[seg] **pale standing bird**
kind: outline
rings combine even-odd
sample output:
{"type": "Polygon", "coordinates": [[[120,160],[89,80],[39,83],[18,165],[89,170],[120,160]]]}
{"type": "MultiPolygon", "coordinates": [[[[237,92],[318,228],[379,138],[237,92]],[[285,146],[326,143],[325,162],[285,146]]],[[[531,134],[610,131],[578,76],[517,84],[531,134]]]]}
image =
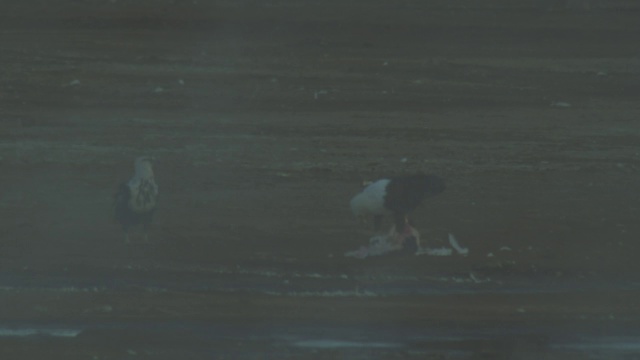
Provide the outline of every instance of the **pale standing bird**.
{"type": "Polygon", "coordinates": [[[157,205],[158,187],[155,181],[152,165],[153,158],[144,156],[136,159],[134,163],[134,175],[129,181],[120,185],[115,196],[115,202],[114,206],[115,214],[115,218],[121,225],[125,233],[125,240],[129,242],[129,230],[133,227],[139,225],[143,226],[145,240],[148,240],[148,231],[157,205]]]}

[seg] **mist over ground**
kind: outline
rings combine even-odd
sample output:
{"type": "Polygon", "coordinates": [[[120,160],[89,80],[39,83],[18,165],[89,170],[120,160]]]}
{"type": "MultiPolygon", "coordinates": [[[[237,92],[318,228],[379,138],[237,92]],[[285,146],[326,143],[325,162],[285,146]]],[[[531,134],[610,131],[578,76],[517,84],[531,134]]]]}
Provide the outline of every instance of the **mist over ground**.
{"type": "Polygon", "coordinates": [[[0,354],[7,358],[34,358],[57,353],[69,359],[152,358],[426,358],[486,358],[613,359],[636,354],[638,311],[639,158],[640,64],[637,43],[639,6],[630,1],[428,1],[305,2],[297,1],[33,1],[1,4],[0,167],[0,354]],[[388,256],[359,260],[342,255],[367,243],[373,230],[356,222],[348,205],[365,181],[419,171],[439,174],[447,180],[447,192],[426,202],[411,216],[426,246],[446,248],[451,233],[470,251],[468,256],[388,256]],[[110,214],[115,186],[132,176],[134,157],[152,155],[161,200],[148,243],[136,232],[128,244],[110,214]]]}

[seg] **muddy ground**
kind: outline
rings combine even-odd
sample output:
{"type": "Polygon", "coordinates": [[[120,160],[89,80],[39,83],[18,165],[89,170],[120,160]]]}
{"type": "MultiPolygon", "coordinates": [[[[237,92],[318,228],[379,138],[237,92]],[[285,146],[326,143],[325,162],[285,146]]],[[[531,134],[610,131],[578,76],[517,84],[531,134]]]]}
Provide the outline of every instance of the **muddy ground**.
{"type": "MultiPolygon", "coordinates": [[[[516,277],[538,283],[637,281],[640,223],[640,114],[639,5],[620,1],[588,7],[492,1],[479,5],[472,1],[309,3],[285,0],[268,2],[114,1],[66,1],[5,5],[0,24],[0,268],[4,274],[36,277],[52,273],[107,274],[114,269],[145,269],[181,264],[259,267],[349,274],[376,273],[516,277]],[[428,246],[444,246],[449,232],[471,250],[468,257],[385,257],[361,261],[343,257],[343,253],[366,243],[372,231],[354,220],[347,204],[365,180],[418,171],[436,173],[447,179],[448,189],[412,215],[428,246]],[[155,156],[161,202],[148,243],[138,233],[128,245],[109,215],[115,185],[131,176],[133,158],[143,154],[155,156]]],[[[64,317],[98,322],[132,318],[150,320],[191,318],[242,322],[288,320],[313,324],[320,321],[430,324],[441,317],[467,325],[508,322],[552,324],[559,320],[566,327],[623,328],[639,321],[637,288],[632,287],[609,293],[598,290],[561,296],[466,296],[453,301],[447,297],[374,300],[268,297],[246,303],[244,295],[185,293],[157,297],[133,290],[105,295],[5,290],[0,318],[16,321],[47,321],[64,317]],[[80,309],[112,301],[122,303],[122,311],[98,316],[80,309]],[[141,310],[174,305],[191,307],[189,314],[141,310]],[[523,315],[522,306],[536,309],[523,315]]],[[[20,341],[2,340],[5,353],[28,359],[40,354],[20,341]]],[[[111,343],[76,356],[127,356],[111,343]]],[[[478,344],[473,355],[512,354],[517,344],[503,350],[478,344]]],[[[519,353],[553,355],[534,346],[519,353]]],[[[63,343],[40,347],[70,352],[63,343]]]]}

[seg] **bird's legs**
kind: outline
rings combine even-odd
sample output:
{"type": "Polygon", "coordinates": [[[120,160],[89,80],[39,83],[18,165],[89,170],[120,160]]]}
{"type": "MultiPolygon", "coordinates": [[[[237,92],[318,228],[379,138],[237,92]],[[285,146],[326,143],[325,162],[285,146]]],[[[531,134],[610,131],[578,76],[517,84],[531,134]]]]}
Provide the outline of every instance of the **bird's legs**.
{"type": "Polygon", "coordinates": [[[419,246],[419,239],[420,235],[418,231],[411,226],[407,214],[395,214],[395,224],[391,232],[392,239],[392,243],[397,245],[408,251],[413,252],[417,251],[419,246]]]}
{"type": "Polygon", "coordinates": [[[145,222],[143,225],[143,231],[144,233],[143,238],[144,242],[149,242],[149,230],[150,226],[149,224],[145,222]]]}
{"type": "MultiPolygon", "coordinates": [[[[143,233],[142,237],[144,242],[149,242],[149,230],[150,226],[144,223],[143,228],[143,233]]],[[[131,238],[129,229],[125,229],[124,232],[124,241],[127,245],[131,243],[131,238]]]]}
{"type": "Polygon", "coordinates": [[[382,225],[383,216],[381,215],[375,215],[373,219],[373,221],[374,231],[376,232],[380,231],[380,229],[382,225]]]}

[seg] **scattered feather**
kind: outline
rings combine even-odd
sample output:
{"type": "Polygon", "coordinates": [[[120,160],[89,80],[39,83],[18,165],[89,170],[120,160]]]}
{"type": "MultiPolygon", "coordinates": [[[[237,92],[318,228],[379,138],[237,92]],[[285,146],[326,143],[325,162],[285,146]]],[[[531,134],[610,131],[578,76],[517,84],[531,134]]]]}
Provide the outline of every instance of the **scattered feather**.
{"type": "Polygon", "coordinates": [[[444,247],[440,247],[442,248],[420,248],[416,254],[417,255],[421,255],[440,256],[451,256],[453,252],[453,249],[444,247]]]}
{"type": "Polygon", "coordinates": [[[468,255],[469,250],[468,249],[468,248],[461,247],[457,240],[453,234],[449,234],[448,240],[453,249],[455,249],[457,253],[464,256],[468,255]]]}
{"type": "Polygon", "coordinates": [[[552,107],[567,108],[572,107],[571,103],[559,101],[557,102],[553,102],[551,105],[552,107]]]}

